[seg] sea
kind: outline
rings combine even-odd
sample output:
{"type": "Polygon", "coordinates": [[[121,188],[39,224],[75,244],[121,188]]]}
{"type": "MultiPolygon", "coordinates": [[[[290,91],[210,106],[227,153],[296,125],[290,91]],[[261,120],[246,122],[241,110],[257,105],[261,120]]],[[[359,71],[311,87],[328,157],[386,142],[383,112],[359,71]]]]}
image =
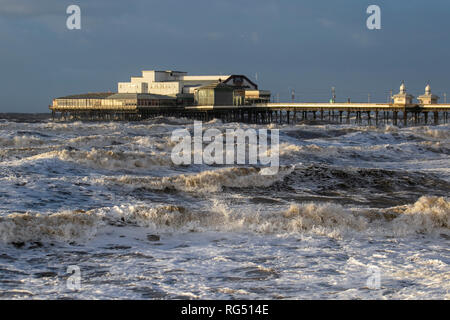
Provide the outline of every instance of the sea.
{"type": "Polygon", "coordinates": [[[173,148],[172,133],[178,129],[193,130],[193,120],[161,117],[137,122],[52,121],[47,114],[2,114],[0,118],[0,299],[446,299],[450,299],[450,124],[402,127],[383,122],[378,125],[340,124],[307,121],[294,124],[260,124],[224,123],[218,120],[203,123],[203,129],[279,129],[279,169],[276,175],[264,175],[264,168],[258,165],[174,164],[170,156],[173,148]]]}

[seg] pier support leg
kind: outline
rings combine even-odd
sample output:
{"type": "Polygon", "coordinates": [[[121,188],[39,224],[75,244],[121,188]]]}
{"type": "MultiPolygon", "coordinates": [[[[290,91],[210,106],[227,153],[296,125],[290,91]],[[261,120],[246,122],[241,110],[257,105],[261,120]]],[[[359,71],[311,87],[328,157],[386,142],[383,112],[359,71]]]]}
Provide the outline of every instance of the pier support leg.
{"type": "Polygon", "coordinates": [[[435,111],[434,114],[434,124],[437,125],[439,124],[439,115],[437,111],[435,111]]]}
{"type": "Polygon", "coordinates": [[[406,128],[407,124],[407,112],[405,109],[403,112],[403,119],[404,125],[406,128]]]}

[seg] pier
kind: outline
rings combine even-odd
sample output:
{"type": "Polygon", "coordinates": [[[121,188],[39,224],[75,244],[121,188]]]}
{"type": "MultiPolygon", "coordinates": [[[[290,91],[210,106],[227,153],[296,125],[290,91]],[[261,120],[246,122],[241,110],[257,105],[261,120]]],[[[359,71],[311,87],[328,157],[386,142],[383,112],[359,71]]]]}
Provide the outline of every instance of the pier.
{"type": "Polygon", "coordinates": [[[267,124],[271,123],[288,124],[318,122],[342,124],[375,125],[382,124],[403,125],[437,125],[441,123],[448,123],[448,114],[450,110],[450,103],[438,104],[439,97],[433,94],[428,83],[425,88],[425,93],[417,97],[417,103],[413,95],[407,92],[405,82],[401,83],[399,93],[390,97],[391,103],[364,103],[350,102],[344,103],[336,102],[334,87],[331,100],[327,103],[306,103],[286,102],[276,103],[270,102],[271,93],[267,90],[260,90],[257,84],[244,75],[189,76],[185,71],[142,71],[142,77],[131,77],[130,82],[118,82],[118,92],[102,92],[71,95],[54,99],[50,108],[53,119],[74,120],[109,121],[115,120],[136,121],[162,116],[169,117],[180,117],[205,121],[219,119],[225,122],[239,122],[255,124],[267,124]]]}
{"type": "Polygon", "coordinates": [[[138,121],[161,116],[170,117],[181,117],[205,121],[219,119],[224,122],[240,122],[254,124],[267,124],[271,123],[286,124],[293,124],[310,121],[343,124],[373,125],[386,124],[409,126],[410,125],[438,125],[449,121],[448,115],[450,110],[450,104],[400,106],[392,104],[359,103],[266,103],[262,104],[237,106],[233,105],[223,106],[167,106],[162,105],[156,106],[148,106],[136,105],[125,108],[90,108],[50,107],[54,119],[69,120],[111,121],[115,120],[138,121]]]}

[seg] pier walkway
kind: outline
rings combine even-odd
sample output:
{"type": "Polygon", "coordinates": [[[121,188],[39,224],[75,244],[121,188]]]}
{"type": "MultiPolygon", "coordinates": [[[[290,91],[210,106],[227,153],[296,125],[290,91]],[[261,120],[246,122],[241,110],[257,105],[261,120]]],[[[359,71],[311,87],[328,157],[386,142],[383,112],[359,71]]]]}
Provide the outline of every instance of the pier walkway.
{"type": "Polygon", "coordinates": [[[263,123],[297,123],[301,121],[323,121],[335,123],[352,123],[374,125],[381,123],[388,123],[406,126],[411,125],[448,123],[448,115],[450,111],[450,104],[414,105],[405,106],[392,104],[372,103],[268,103],[262,104],[236,106],[232,105],[226,106],[156,106],[128,105],[126,109],[104,108],[80,108],[50,107],[54,118],[67,119],[96,120],[138,120],[161,116],[183,117],[207,121],[217,118],[225,122],[263,123]]]}

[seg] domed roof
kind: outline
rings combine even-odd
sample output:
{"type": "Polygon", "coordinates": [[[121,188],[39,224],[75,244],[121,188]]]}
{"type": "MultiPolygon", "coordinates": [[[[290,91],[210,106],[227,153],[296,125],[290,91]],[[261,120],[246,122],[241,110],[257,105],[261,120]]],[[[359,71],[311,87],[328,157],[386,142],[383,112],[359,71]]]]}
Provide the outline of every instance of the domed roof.
{"type": "Polygon", "coordinates": [[[402,82],[402,83],[400,87],[400,93],[405,93],[406,91],[406,87],[403,81],[402,82]]]}
{"type": "Polygon", "coordinates": [[[425,89],[426,94],[430,94],[431,92],[431,88],[429,84],[428,83],[425,89]]]}

